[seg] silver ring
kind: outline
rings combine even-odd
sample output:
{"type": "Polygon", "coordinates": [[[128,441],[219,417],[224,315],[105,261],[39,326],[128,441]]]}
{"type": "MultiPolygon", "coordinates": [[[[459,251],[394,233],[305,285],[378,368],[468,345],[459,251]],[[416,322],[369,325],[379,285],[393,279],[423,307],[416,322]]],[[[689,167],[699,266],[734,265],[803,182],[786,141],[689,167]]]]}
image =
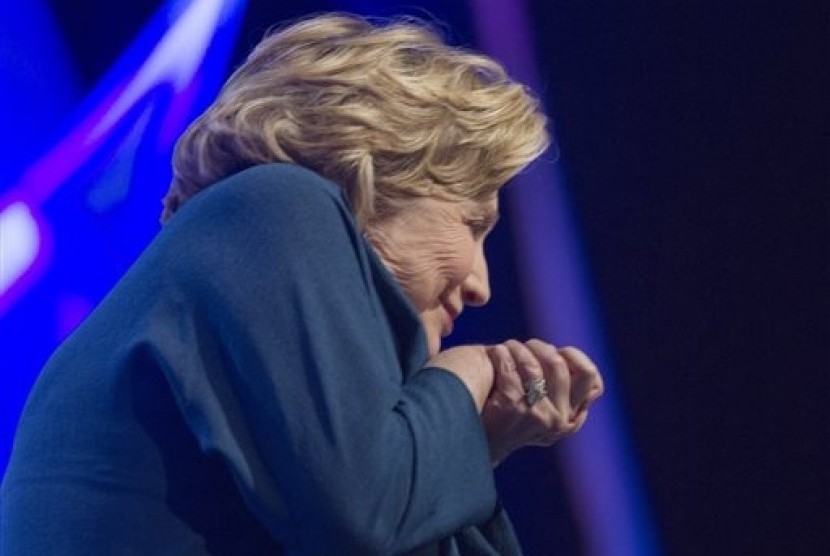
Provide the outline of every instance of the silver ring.
{"type": "Polygon", "coordinates": [[[544,378],[537,378],[524,383],[525,392],[524,397],[526,403],[531,407],[547,396],[546,381],[544,378]]]}

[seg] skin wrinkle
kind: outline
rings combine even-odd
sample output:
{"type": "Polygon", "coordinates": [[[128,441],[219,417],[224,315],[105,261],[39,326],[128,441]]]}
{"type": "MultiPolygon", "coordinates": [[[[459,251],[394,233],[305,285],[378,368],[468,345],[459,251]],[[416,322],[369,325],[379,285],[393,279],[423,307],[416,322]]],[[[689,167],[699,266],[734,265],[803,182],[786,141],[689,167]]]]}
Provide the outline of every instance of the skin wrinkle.
{"type": "Polygon", "coordinates": [[[426,331],[430,355],[434,355],[440,350],[441,338],[451,330],[449,323],[465,305],[482,305],[489,300],[489,283],[483,245],[487,235],[497,220],[498,199],[494,196],[485,201],[446,201],[428,198],[409,200],[394,215],[368,226],[365,235],[377,251],[381,259],[399,283],[419,314],[426,331]]]}

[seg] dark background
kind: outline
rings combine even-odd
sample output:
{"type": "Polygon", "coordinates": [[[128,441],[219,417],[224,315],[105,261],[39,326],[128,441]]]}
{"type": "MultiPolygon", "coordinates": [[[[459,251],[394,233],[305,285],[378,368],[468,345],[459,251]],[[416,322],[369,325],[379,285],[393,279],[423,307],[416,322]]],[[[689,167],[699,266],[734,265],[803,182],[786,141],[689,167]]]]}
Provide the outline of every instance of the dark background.
{"type": "Polygon", "coordinates": [[[828,170],[827,9],[811,11],[796,2],[765,3],[749,2],[626,3],[598,2],[534,2],[542,54],[562,155],[618,370],[635,441],[667,554],[830,554],[830,469],[828,463],[830,372],[828,241],[828,170]]]}
{"type": "MultiPolygon", "coordinates": [[[[828,16],[826,3],[697,1],[679,2],[530,0],[544,97],[552,117],[565,175],[617,371],[619,387],[663,550],[670,555],[731,554],[830,554],[830,411],[830,334],[828,164],[828,16]]],[[[529,555],[583,554],[556,467],[555,450],[517,455],[500,470],[500,479],[529,555]],[[538,477],[538,489],[528,489],[527,475],[538,477]]],[[[105,2],[101,0],[51,0],[86,87],[96,84],[161,2],[105,2]]],[[[526,335],[512,269],[492,277],[496,294],[492,306],[477,312],[475,322],[465,322],[461,335],[526,335]]],[[[345,6],[334,2],[277,2],[251,1],[237,49],[237,63],[271,23],[312,12],[345,6]]],[[[385,16],[402,12],[432,15],[449,23],[454,43],[476,44],[466,2],[417,2],[399,6],[377,2],[366,6],[385,16]]],[[[500,269],[511,265],[509,220],[488,246],[500,269]]]]}

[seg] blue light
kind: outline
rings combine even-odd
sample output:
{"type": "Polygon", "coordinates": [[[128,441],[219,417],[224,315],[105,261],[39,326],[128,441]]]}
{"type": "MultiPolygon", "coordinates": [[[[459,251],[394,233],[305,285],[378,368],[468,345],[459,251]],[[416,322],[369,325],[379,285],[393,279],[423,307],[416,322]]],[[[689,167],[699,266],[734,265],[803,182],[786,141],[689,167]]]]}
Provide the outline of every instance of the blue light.
{"type": "MultiPolygon", "coordinates": [[[[0,375],[0,431],[0,470],[6,466],[13,428],[25,397],[45,359],[110,289],[156,232],[161,198],[171,179],[170,156],[174,141],[190,121],[212,100],[226,75],[226,67],[246,2],[239,0],[192,0],[170,2],[163,6],[114,67],[77,110],[66,127],[68,131],[22,172],[18,168],[19,178],[0,194],[0,338],[3,342],[0,375]]],[[[43,98],[34,97],[20,112],[37,111],[43,98]]],[[[28,39],[49,44],[49,39],[31,35],[28,39]]],[[[50,91],[56,88],[55,82],[50,80],[50,91]]]]}
{"type": "Polygon", "coordinates": [[[36,155],[37,150],[45,146],[45,141],[52,139],[43,133],[45,129],[54,128],[67,114],[80,94],[78,80],[67,54],[68,50],[62,43],[56,24],[44,0],[30,0],[26,2],[0,0],[0,118],[4,131],[0,136],[0,149],[4,153],[0,160],[0,194],[10,186],[11,182],[36,155]]]}

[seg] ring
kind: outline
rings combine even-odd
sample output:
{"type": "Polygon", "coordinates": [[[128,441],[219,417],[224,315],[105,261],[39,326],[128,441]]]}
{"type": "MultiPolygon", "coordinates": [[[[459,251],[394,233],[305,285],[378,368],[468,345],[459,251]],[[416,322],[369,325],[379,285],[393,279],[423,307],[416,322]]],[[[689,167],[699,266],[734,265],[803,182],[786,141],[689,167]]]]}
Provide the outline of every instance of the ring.
{"type": "Polygon", "coordinates": [[[525,391],[524,398],[527,404],[531,407],[541,400],[547,395],[546,382],[544,378],[537,378],[524,383],[525,391]]]}

